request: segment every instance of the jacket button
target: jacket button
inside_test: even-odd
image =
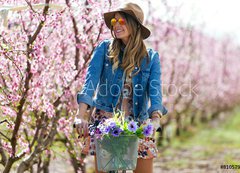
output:
[[[106,63],[105,66],[108,66],[110,64]]]
[[[135,105],[138,105],[138,102],[135,102]]]
[[[135,87],[138,87],[138,84],[136,84]]]
[[[139,67],[135,67],[135,70],[139,69],[137,68]]]

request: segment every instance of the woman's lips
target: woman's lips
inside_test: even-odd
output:
[[[123,30],[117,30],[114,32],[118,33],[123,32]]]
[[[117,28],[113,31],[117,34],[124,32],[124,30],[120,28]]]

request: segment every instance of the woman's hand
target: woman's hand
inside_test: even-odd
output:
[[[160,123],[160,118],[156,117],[155,117],[151,119],[151,121],[153,125],[155,132],[160,126],[161,128]]]
[[[86,112],[88,105],[84,103],[79,103],[79,108],[75,117],[73,127],[77,129],[76,130],[79,135],[78,137],[80,138],[83,137],[87,137],[89,132],[88,129],[88,121],[84,119],[82,115],[84,115]]]
[[[154,130],[156,130],[161,127],[160,122],[161,117],[160,117],[158,112],[153,112],[152,115],[151,121],[154,127]]]
[[[76,117],[74,121],[74,128],[76,128],[76,130],[79,135],[78,137],[80,138],[83,137],[85,138],[88,137],[89,133],[88,128],[88,121],[83,119],[84,118],[78,118]]]

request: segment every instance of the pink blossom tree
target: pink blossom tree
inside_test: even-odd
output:
[[[149,23],[152,29],[154,37],[150,37],[149,44],[157,50],[161,56],[162,68],[162,79],[164,98],[163,96],[163,101],[169,110],[169,114],[165,120],[164,127],[174,122],[176,123],[176,134],[179,135],[181,130],[187,129],[187,125],[194,125],[198,119],[201,121],[210,120],[225,112],[230,111],[235,108],[240,101],[239,97],[240,93],[239,86],[239,81],[240,77],[237,73],[237,65],[240,61],[238,57],[239,55],[239,45],[235,43],[230,39],[221,39],[212,38],[193,26],[184,24],[180,27],[176,23],[181,23],[176,17],[180,10],[176,7],[172,7],[167,4],[167,1],[163,0],[162,5],[166,7],[166,12],[172,15],[172,19],[175,23],[169,21],[163,21],[158,16],[157,9],[150,5],[151,10],[150,11]]]

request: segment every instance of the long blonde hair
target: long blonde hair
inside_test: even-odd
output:
[[[130,33],[130,37],[126,46],[125,46],[123,55],[122,62],[120,65],[124,70],[127,76],[131,74],[134,69],[134,68],[136,64],[139,70],[134,74],[132,75],[136,75],[140,70],[140,67],[142,59],[146,56],[149,58],[148,55],[147,50],[142,38],[140,24],[139,26],[138,22],[129,15],[125,13],[121,12],[119,12],[121,16],[122,16],[126,19],[127,23],[127,29],[128,29]],[[109,47],[109,58],[113,64],[113,71],[118,68],[119,64],[119,60],[118,57],[122,47],[123,47],[123,44],[121,40],[116,38],[113,31],[113,28],[111,28],[111,33],[113,37],[114,38]]]

